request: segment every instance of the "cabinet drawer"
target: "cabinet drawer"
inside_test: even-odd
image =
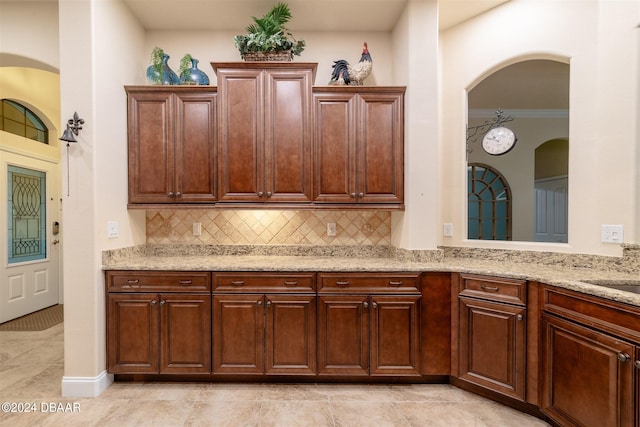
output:
[[[315,292],[315,273],[213,273],[213,286],[214,292],[236,292],[240,293],[257,292]]]
[[[210,291],[211,287],[210,273],[206,272],[179,272],[157,271],[142,272],[138,271],[107,271],[106,276],[106,286],[108,292],[146,292],[150,291],[169,292],[197,292]]]
[[[574,321],[594,327],[614,335],[640,343],[640,310],[636,307],[609,300],[554,287],[545,286],[541,288],[542,293],[541,300],[543,310]]]
[[[419,285],[418,278],[419,274],[415,273],[393,273],[389,274],[385,273],[378,274],[366,273],[319,273],[319,293],[388,293],[399,294],[410,293],[412,294],[419,293]]]
[[[460,295],[496,301],[526,305],[526,300],[527,296],[526,289],[526,281],[522,280],[499,278],[495,277],[464,274],[460,274],[460,283],[459,291]]]

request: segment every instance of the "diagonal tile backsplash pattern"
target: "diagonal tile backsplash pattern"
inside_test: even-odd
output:
[[[177,244],[252,245],[390,245],[391,235],[391,213],[384,211],[293,211],[271,210],[211,210],[194,209],[190,210],[147,210],[146,215],[146,230],[147,244]],[[327,223],[336,223],[336,237],[327,236]],[[201,223],[201,236],[193,236],[193,223]]]

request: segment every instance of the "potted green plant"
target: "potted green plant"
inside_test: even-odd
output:
[[[273,7],[261,18],[252,17],[254,23],[250,25],[246,28],[247,34],[235,36],[234,39],[235,44],[244,60],[292,60],[294,55],[300,55],[305,48],[305,44],[304,40],[296,40],[285,25],[292,17],[290,9],[286,3],[280,2]]]

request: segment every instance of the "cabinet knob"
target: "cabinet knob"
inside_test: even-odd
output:
[[[519,321],[523,320],[523,316],[522,314],[518,314],[516,317],[517,320]]]
[[[363,306],[364,308],[368,308],[369,306],[368,302],[364,301],[366,302],[363,302]]]
[[[161,305],[165,305],[166,304],[166,300],[161,300],[160,303]]]
[[[173,192],[168,192],[167,195],[169,198],[173,198],[175,196]]]
[[[630,355],[629,355],[625,353],[618,353],[617,357],[619,361],[624,362],[629,362],[631,359]]]
[[[263,197],[264,193],[261,191],[260,191],[257,193],[259,197]]]
[[[182,197],[182,193],[180,192],[176,192],[175,197],[178,198]]]
[[[372,308],[376,309],[378,305],[377,304],[375,301],[373,302],[372,303]]]
[[[266,304],[267,307],[270,307],[272,305],[271,301],[267,301]]]
[[[154,305],[158,302],[155,300],[153,300],[150,302],[152,306],[153,305]]]
[[[364,193],[362,192],[361,191],[358,195],[359,198],[363,198],[364,197]]]
[[[640,369],[640,360],[636,360],[634,364],[636,368]]]
[[[273,192],[269,191],[266,193],[267,197],[271,197],[272,195],[272,193]]]
[[[354,192],[352,192],[350,196],[352,197],[350,198],[355,198],[356,197],[356,193]]]
[[[258,300],[257,303],[258,306],[261,306],[262,304],[262,300]]]

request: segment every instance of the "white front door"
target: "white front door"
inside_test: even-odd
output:
[[[60,196],[56,169],[59,165],[40,160],[8,155],[2,163],[2,182],[0,186],[1,203],[0,216],[2,226],[0,230],[0,264],[3,268],[0,274],[0,323],[10,320],[59,303],[60,299],[60,240],[59,227],[54,226],[60,222]]]

